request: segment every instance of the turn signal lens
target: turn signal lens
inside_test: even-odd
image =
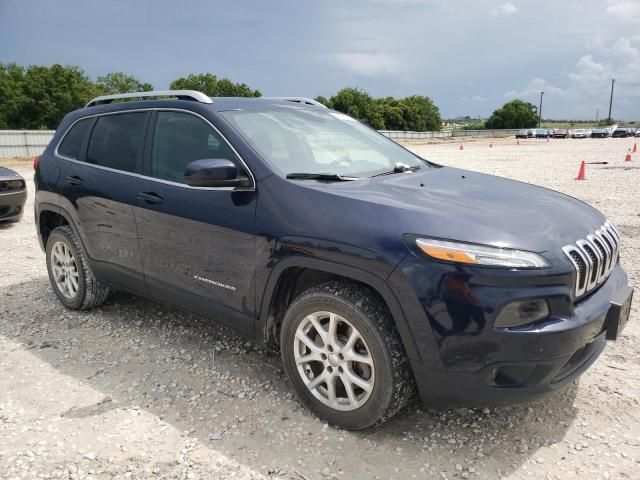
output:
[[[532,252],[488,246],[469,244],[425,238],[418,238],[415,243],[426,254],[435,259],[470,265],[481,265],[514,268],[541,268],[550,267],[549,262],[540,255]]]
[[[475,264],[476,262],[475,258],[462,251],[427,245],[422,245],[418,240],[418,244],[422,251],[423,251],[433,258],[461,263]]]

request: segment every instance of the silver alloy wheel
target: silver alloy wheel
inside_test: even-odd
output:
[[[325,311],[318,311],[307,316],[299,323],[294,340],[294,356],[298,371],[303,381],[314,397],[333,409],[344,411],[354,410],[362,406],[369,398],[373,390],[375,379],[375,370],[373,360],[368,347],[362,336],[354,326],[344,318],[337,314]]]
[[[72,299],[76,297],[78,291],[79,281],[79,274],[76,262],[71,250],[63,241],[58,241],[53,244],[50,257],[50,263],[53,275],[55,285],[58,290],[65,298]]]

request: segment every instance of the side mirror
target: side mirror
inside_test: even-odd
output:
[[[195,187],[233,187],[244,186],[248,184],[247,179],[238,176],[238,169],[235,163],[226,159],[201,159],[189,163],[186,167],[184,175],[187,185]]]

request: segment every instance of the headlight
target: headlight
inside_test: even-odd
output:
[[[543,268],[552,266],[545,258],[538,254],[526,251],[487,246],[478,245],[424,238],[418,238],[415,243],[426,254],[433,258],[468,265],[481,265],[514,268]]]

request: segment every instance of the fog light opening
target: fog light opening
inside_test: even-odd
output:
[[[534,300],[526,300],[513,302],[504,307],[496,319],[494,326],[500,328],[511,328],[524,326],[536,322],[549,316],[549,307],[547,301],[543,299],[538,299]]]

